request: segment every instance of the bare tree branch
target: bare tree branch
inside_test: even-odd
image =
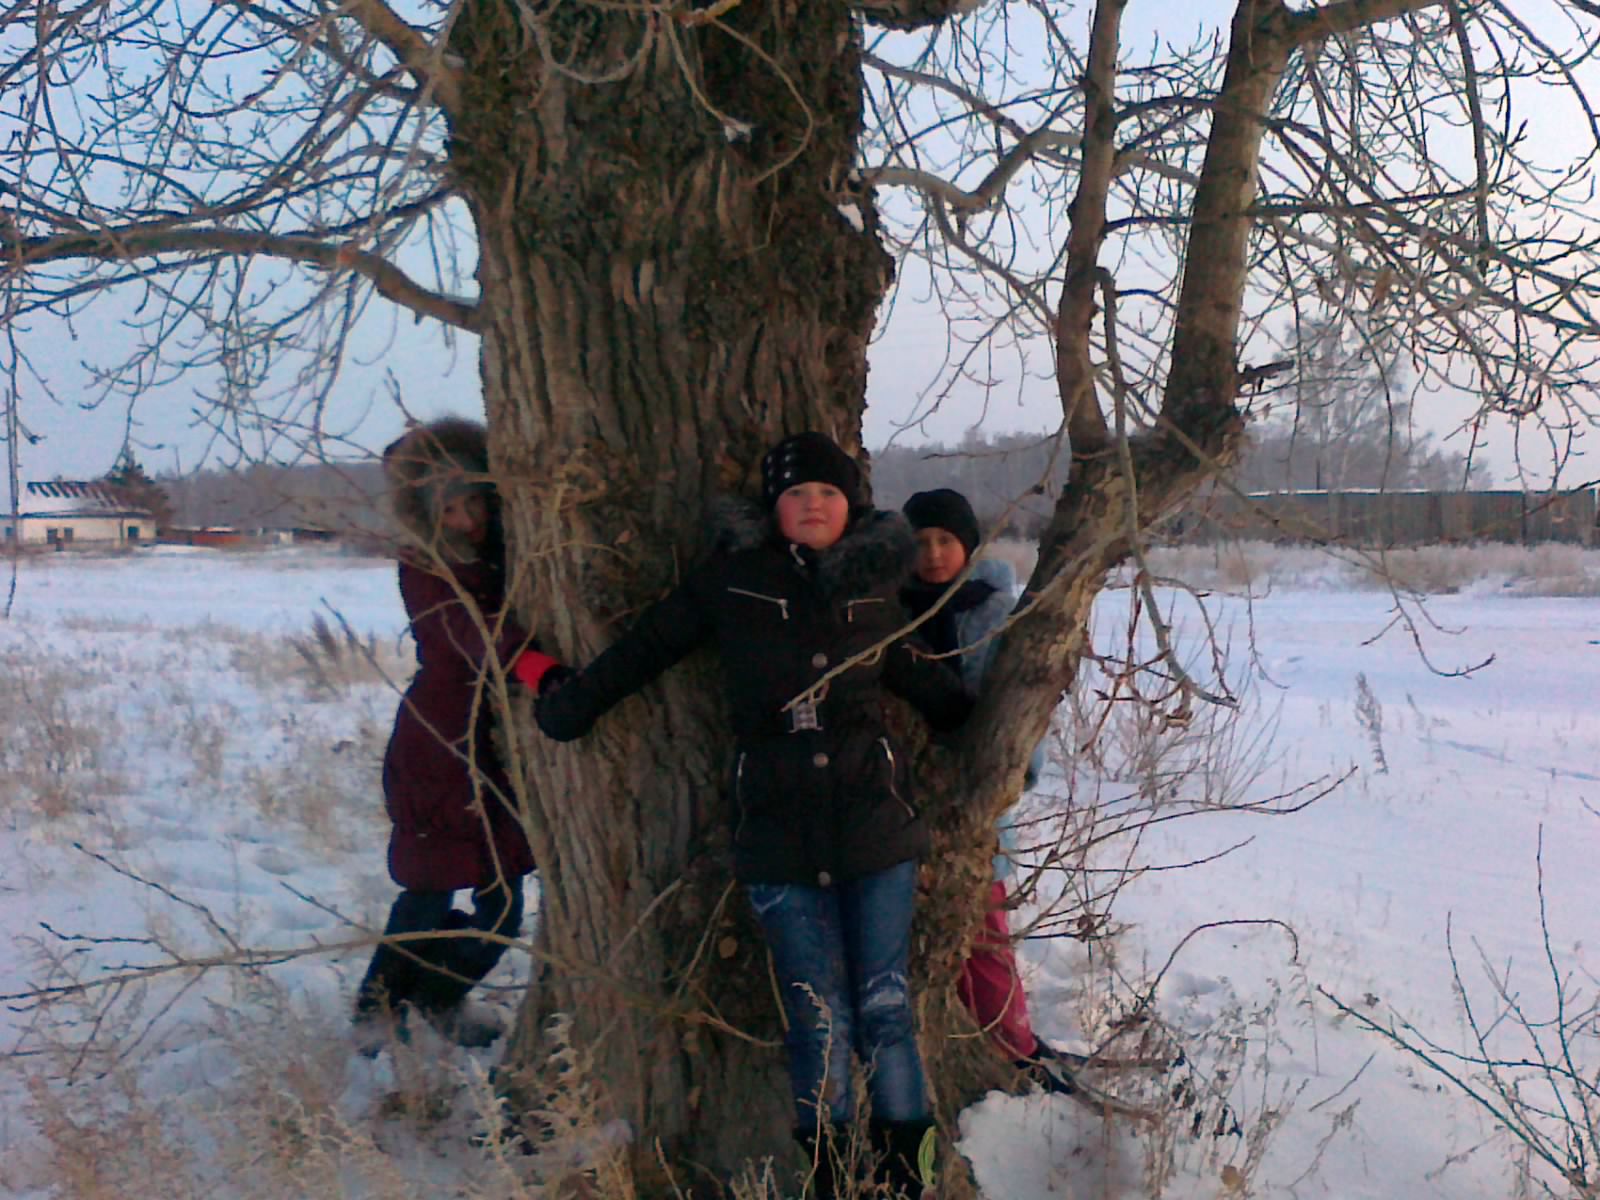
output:
[[[444,296],[425,289],[387,259],[351,243],[338,245],[311,238],[216,229],[145,228],[134,226],[87,235],[0,242],[0,254],[24,266],[73,259],[120,261],[174,255],[209,253],[243,256],[264,255],[318,267],[331,272],[350,271],[371,281],[380,295],[416,313],[468,331],[477,327],[477,306],[472,302]]]
[[[454,111],[459,108],[461,79],[459,66],[450,62],[442,47],[433,43],[421,32],[404,20],[382,0],[348,0],[339,8],[341,14],[356,22],[373,37],[386,46],[419,82],[424,90],[432,93],[445,110]],[[256,11],[261,7],[255,0],[232,0],[241,7]]]
[[[1095,392],[1090,356],[1090,341],[1101,248],[1105,235],[1106,205],[1116,160],[1115,73],[1118,59],[1120,23],[1126,0],[1099,0],[1092,20],[1087,66],[1083,81],[1086,109],[1078,189],[1070,209],[1072,224],[1067,240],[1066,276],[1055,322],[1057,385],[1067,429],[1075,457],[1098,453],[1107,443],[1108,429]]]
[[[1410,13],[1444,5],[1449,0],[1340,0],[1336,3],[1316,6],[1290,14],[1287,32],[1291,42],[1298,44],[1317,38],[1335,35],[1382,23]]]

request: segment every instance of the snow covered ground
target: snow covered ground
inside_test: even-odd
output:
[[[403,681],[409,653],[390,566],[331,553],[149,550],[131,558],[51,557],[22,567],[12,619],[0,623],[0,920],[0,1056],[0,1196],[522,1195],[521,1165],[465,1147],[463,1134],[492,1056],[429,1045],[368,1061],[352,1052],[343,1017],[366,951],[338,948],[381,920],[391,896],[376,772],[395,697],[367,656]],[[1214,1137],[1172,1120],[1154,1134],[1059,1098],[991,1096],[963,1116],[964,1149],[990,1198],[1287,1196],[1495,1198],[1514,1196],[1523,1149],[1436,1071],[1363,1027],[1362,1018],[1437,1042],[1434,1061],[1481,1089],[1463,996],[1506,1061],[1529,1060],[1528,1024],[1555,1055],[1558,980],[1574,1069],[1592,1079],[1600,1065],[1592,1003],[1597,966],[1585,919],[1600,909],[1600,712],[1600,600],[1522,595],[1489,578],[1410,610],[1431,671],[1384,591],[1331,586],[1312,573],[1270,590],[1256,568],[1257,600],[1210,600],[1243,709],[1230,744],[1250,800],[1356,770],[1340,788],[1294,816],[1209,812],[1145,829],[1134,861],[1154,865],[1219,858],[1185,870],[1137,874],[1122,890],[1112,915],[1124,928],[1109,945],[1046,937],[1025,944],[1035,1025],[1052,1040],[1086,1050],[1107,1012],[1106,971],[1134,986],[1157,977],[1156,1010],[1188,1042],[1195,1080],[1224,1087],[1242,1134]],[[125,982],[43,1009],[23,993],[111,975]],[[176,951],[198,964],[183,974],[143,982],[136,967]],[[1505,1066],[1525,1106],[1550,1106],[1533,1067]],[[202,969],[207,959],[247,951],[280,959],[253,971]],[[1191,605],[1177,602],[1181,640],[1201,661],[1201,625]],[[342,650],[314,649],[309,631],[320,612]],[[1106,596],[1101,634],[1108,641],[1128,596]],[[462,1089],[408,1086],[448,1066]],[[1107,1088],[1138,1096],[1138,1080],[1110,1077]],[[492,982],[514,989],[520,965],[506,965]],[[1110,773],[1105,795],[1137,786]],[[1494,659],[1465,678],[1441,673]],[[366,647],[351,647],[332,610]],[[1571,1195],[1547,1168],[1534,1176]]]

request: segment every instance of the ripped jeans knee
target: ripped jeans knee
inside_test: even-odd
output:
[[[894,1045],[914,1038],[914,1023],[908,981],[904,973],[886,972],[868,980],[860,992],[857,1037],[858,1051],[864,1060],[870,1061],[875,1051],[883,1047]]]
[[[914,863],[909,862],[828,888],[799,885],[748,885],[749,899],[767,937],[789,1024],[790,1078],[801,1123],[814,1118],[819,1098],[835,1120],[847,1119],[851,1111],[850,1064],[853,1051],[865,1071],[874,1116],[880,1120],[910,1121],[927,1116],[926,1087],[916,1041],[907,969],[916,880]]]

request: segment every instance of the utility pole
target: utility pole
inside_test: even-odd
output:
[[[11,570],[4,609],[0,616],[9,620],[15,596],[21,548],[19,460],[20,427],[17,392],[14,383],[7,393],[5,441],[7,446],[9,489],[10,497],[8,550],[11,561]]]
[[[17,410],[17,400],[14,390],[8,395],[6,437],[8,456],[8,466],[10,501],[10,515],[13,540],[20,542],[21,535],[19,525],[20,514],[19,453],[19,422]]]

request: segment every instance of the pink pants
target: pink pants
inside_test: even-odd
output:
[[[1037,1042],[1030,1023],[1025,996],[1009,932],[1006,907],[1007,895],[1005,882],[997,880],[991,886],[983,927],[979,932],[958,983],[958,994],[978,1023],[1009,1058],[1027,1058],[1035,1053]]]

